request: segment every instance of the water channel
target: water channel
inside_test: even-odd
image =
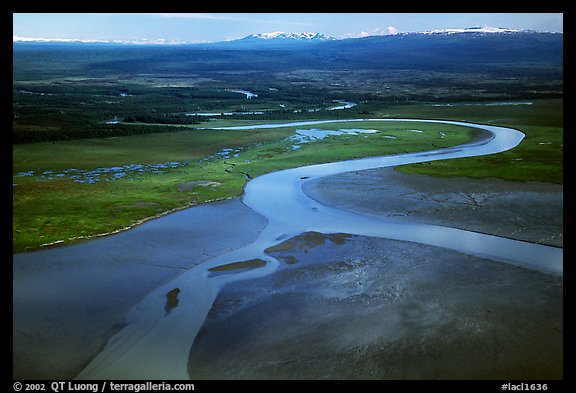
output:
[[[328,207],[308,197],[302,190],[303,184],[313,179],[341,173],[445,159],[493,154],[515,148],[525,136],[522,132],[510,128],[453,121],[381,119],[354,119],[336,121],[366,121],[383,122],[387,121],[428,122],[474,127],[491,133],[489,137],[463,145],[423,152],[375,157],[315,165],[280,171],[258,177],[248,182],[243,197],[243,203],[267,219],[269,223],[254,242],[191,268],[147,295],[126,317],[126,325],[110,339],[105,347],[76,378],[81,379],[188,379],[187,366],[193,342],[221,288],[228,283],[272,274],[281,263],[263,252],[266,249],[305,231],[315,231],[323,233],[345,233],[393,239],[426,244],[516,265],[555,275],[563,275],[563,253],[562,249],[447,227],[410,223],[393,223]],[[266,261],[263,267],[240,270],[235,274],[213,275],[209,269],[233,263],[255,259]],[[253,126],[220,128],[230,130],[297,126],[324,123],[328,121],[313,121]],[[166,310],[166,293],[173,293],[178,287],[178,307],[171,308],[168,314]]]

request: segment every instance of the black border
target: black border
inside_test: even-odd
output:
[[[335,13],[378,12],[426,13],[447,12],[484,12],[563,13],[565,21],[564,48],[575,48],[573,26],[573,16],[569,1],[520,1],[506,2],[490,0],[469,2],[423,1],[405,1],[365,2],[359,5],[348,2],[313,2],[283,1],[272,4],[253,2],[213,2],[209,4],[196,2],[182,1],[167,4],[149,1],[115,1],[103,0],[97,2],[25,1],[3,5],[7,10],[2,15],[2,26],[12,26],[12,13],[45,12],[155,12],[159,11],[182,12],[325,12]],[[281,383],[282,388],[323,389],[420,389],[440,389],[444,391],[471,391],[494,392],[502,391],[502,385],[509,383],[517,386],[521,383],[547,384],[547,392],[563,391],[573,385],[574,377],[572,372],[574,340],[571,334],[573,325],[569,317],[564,322],[564,360],[564,380],[536,381],[480,380],[452,381],[407,380],[363,381],[299,381],[181,381],[194,383],[196,391],[204,392],[213,389],[259,389],[268,391]],[[571,241],[566,241],[565,252],[564,285],[566,310],[571,309],[574,283],[574,272]],[[565,80],[564,100],[568,108],[573,108],[571,89],[573,72],[564,73]],[[3,232],[4,250],[12,250],[10,240],[12,217],[11,213],[5,220],[7,230]],[[570,202],[574,200],[572,188],[567,186],[564,218],[575,216]],[[10,385],[4,385],[12,392],[17,391],[14,383],[44,383],[47,391],[52,391],[49,386],[53,381],[18,381],[11,378]],[[574,167],[570,157],[565,163],[564,184],[570,185]],[[7,31],[3,36],[3,58],[5,62],[12,58],[8,40],[9,35]],[[570,117],[564,116],[566,122],[564,139],[570,141],[575,131]],[[10,145],[5,143],[6,151],[3,155],[7,162],[12,156]],[[7,195],[10,188],[7,169],[3,185]],[[85,381],[85,383],[97,383],[101,393],[103,381]],[[569,65],[564,69],[573,70],[570,57],[564,59]],[[5,113],[6,129],[12,113]],[[570,234],[570,227],[565,224],[565,233]],[[7,291],[12,288],[12,284],[2,286]],[[143,381],[121,381],[125,383],[140,383]],[[6,86],[6,92],[10,91],[11,86]],[[172,385],[178,382],[165,381]],[[13,341],[8,336],[5,341]],[[6,294],[5,299],[12,298]],[[575,145],[564,143],[570,147]]]

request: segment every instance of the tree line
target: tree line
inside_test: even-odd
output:
[[[163,133],[181,131],[186,129],[177,126],[134,125],[113,124],[109,125],[100,125],[95,127],[69,128],[58,130],[29,129],[25,128],[13,129],[12,138],[13,144],[19,144],[43,142],[52,142],[81,139],[100,138],[137,135],[142,134]]]
[[[123,120],[124,123],[143,123],[152,124],[150,123],[161,124],[182,125],[199,124],[206,119],[200,119],[200,116],[174,115],[168,114],[156,115],[152,115],[147,114],[143,115],[129,115],[124,117]]]

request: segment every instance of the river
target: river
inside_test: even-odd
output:
[[[509,128],[453,121],[381,119],[353,119],[336,121],[383,121],[430,122],[475,127],[490,133],[490,137],[463,145],[424,152],[375,157],[308,166],[270,173],[248,181],[243,198],[243,203],[266,218],[269,223],[254,242],[203,263],[192,268],[148,294],[126,317],[126,325],[110,339],[105,347],[76,378],[81,379],[188,379],[187,366],[193,342],[221,288],[228,283],[272,274],[281,262],[265,254],[264,250],[302,232],[345,233],[401,240],[436,246],[525,267],[555,275],[563,275],[563,253],[562,249],[446,227],[422,224],[386,222],[378,218],[359,215],[325,206],[308,197],[302,190],[303,183],[320,177],[354,171],[446,159],[493,154],[515,148],[525,136],[522,132]],[[213,275],[209,269],[231,263],[259,259],[267,261],[263,267],[239,271],[235,274]],[[328,123],[319,121],[222,128],[230,130],[295,126]],[[178,306],[166,313],[166,295],[178,288]]]

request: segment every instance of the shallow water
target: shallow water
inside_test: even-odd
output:
[[[258,94],[246,90],[236,89],[228,89],[226,90],[230,92],[244,94],[246,97],[246,99],[250,99],[258,97]]]
[[[252,111],[230,112],[232,111],[224,112],[194,112],[184,114],[187,116],[204,116],[208,117],[219,116],[242,115],[262,115],[275,110],[273,109],[263,109],[265,110]],[[347,109],[351,108],[357,105],[357,103],[339,100],[335,100],[333,101],[342,104],[326,108],[317,108],[302,110],[293,110],[293,113],[299,113],[306,112],[310,113],[324,111],[322,110],[333,111]],[[232,92],[235,92],[245,94],[247,99],[255,98],[257,95],[253,93],[246,91],[240,90],[236,90]],[[286,104],[280,104],[280,108],[286,108]]]
[[[101,237],[67,246],[13,254],[13,371],[15,379],[72,379],[99,353],[110,336],[131,319],[127,315],[146,295],[165,283],[165,290],[158,292],[158,307],[147,311],[159,311],[169,319],[181,308],[191,294],[187,286],[171,285],[174,277],[221,254],[227,253],[255,240],[268,221],[235,199],[204,204],[166,215],[115,235]],[[177,287],[182,293],[172,292]]]
[[[266,251],[284,263],[272,276],[233,283],[221,291],[194,343],[190,355],[189,372],[192,379],[473,379],[562,379],[562,315],[562,279],[509,265],[423,245],[386,239],[360,236],[325,236],[316,232],[307,232]]]
[[[378,130],[370,129],[344,129],[334,130],[314,128],[310,129],[296,129],[296,134],[288,137],[287,140],[294,143],[290,148],[293,150],[300,148],[302,144],[305,144],[324,139],[331,136],[350,135],[367,134],[378,133]]]
[[[255,242],[215,258],[191,269],[147,296],[127,316],[128,326],[115,335],[103,351],[79,374],[78,379],[102,378],[107,379],[186,379],[190,347],[219,291],[224,285],[241,280],[265,276],[274,272],[280,264],[277,260],[266,254],[264,250],[305,231],[328,233],[340,232],[415,242],[435,246],[518,265],[562,276],[562,250],[554,248],[451,228],[419,224],[389,223],[373,217],[367,217],[327,207],[309,198],[302,190],[302,185],[314,178],[353,171],[444,159],[492,154],[515,148],[525,136],[517,130],[500,127],[449,121],[428,121],[429,122],[477,127],[491,133],[492,137],[464,145],[424,152],[361,159],[310,166],[275,172],[254,179],[247,184],[243,200],[245,204],[268,219],[268,225]],[[210,269],[235,262],[259,259],[267,262],[264,267],[246,270],[231,274],[210,277]],[[307,125],[343,121],[335,120],[220,128],[225,129],[249,129]],[[165,316],[166,293],[175,288],[180,289],[178,306]],[[349,121],[424,121],[410,120],[354,119]]]
[[[244,203],[272,221],[277,221],[285,227],[288,232],[295,232],[299,229],[313,230],[321,232],[344,232],[411,241],[448,248],[481,256],[485,256],[560,274],[562,273],[562,251],[556,248],[537,245],[447,227],[402,223],[390,223],[327,207],[307,197],[302,191],[302,185],[311,179],[340,173],[452,158],[491,154],[507,150],[516,146],[522,141],[524,136],[520,131],[494,126],[481,126],[482,129],[492,132],[494,136],[490,139],[459,146],[431,151],[389,156],[369,158],[309,166],[272,173],[255,179],[246,185]],[[471,125],[463,122],[438,122],[446,124]],[[272,192],[275,198],[269,197]]]
[[[37,180],[44,181],[67,178],[79,183],[93,184],[102,181],[111,181],[125,178],[132,180],[144,174],[163,174],[167,170],[188,165],[189,161],[171,162],[152,164],[128,164],[123,166],[103,167],[88,170],[72,168],[59,171],[57,170],[29,171],[16,173],[15,178],[36,176]]]

